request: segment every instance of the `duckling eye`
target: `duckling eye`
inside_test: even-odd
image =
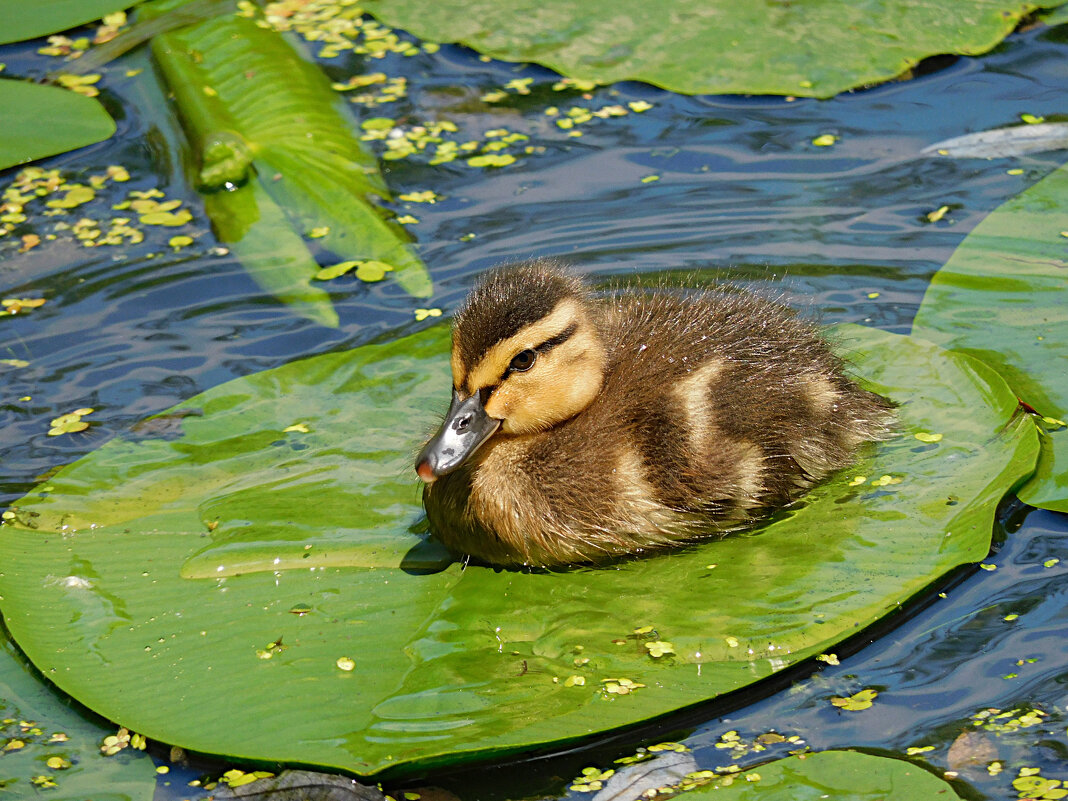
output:
[[[517,372],[521,372],[529,370],[533,365],[536,359],[536,351],[530,349],[522,351],[513,358],[510,363],[510,371]]]

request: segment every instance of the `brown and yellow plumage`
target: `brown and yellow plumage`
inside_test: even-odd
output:
[[[490,272],[473,291],[455,318],[452,349],[453,403],[443,427],[421,452],[417,465],[432,533],[451,549],[498,565],[558,565],[582,563],[670,544],[735,527],[756,511],[788,503],[813,482],[852,461],[859,443],[886,436],[891,415],[889,403],[851,382],[815,327],[780,305],[748,293],[727,290],[693,293],[628,291],[596,299],[582,281],[552,261],[537,261]]]

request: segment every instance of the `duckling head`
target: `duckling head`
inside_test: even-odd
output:
[[[453,329],[451,360],[453,383],[452,401],[444,423],[419,454],[415,468],[420,478],[428,483],[466,463],[493,436],[520,436],[549,429],[583,411],[601,391],[607,358],[586,288],[581,281],[550,261],[542,260],[492,271],[476,287],[456,316]]]

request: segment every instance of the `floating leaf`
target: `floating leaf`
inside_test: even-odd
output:
[[[0,128],[0,169],[25,163],[99,142],[110,137],[116,130],[115,123],[100,104],[95,100],[61,88],[9,79],[0,79],[0,112],[4,120]],[[8,21],[0,6],[0,19],[4,19],[3,30],[7,29]],[[36,8],[35,4],[19,3],[19,7]]]
[[[910,762],[847,751],[826,751],[789,757],[761,765],[755,770],[708,780],[682,797],[689,799],[716,799],[720,801],[794,801],[798,799],[847,799],[851,801],[954,801],[959,798],[950,784]]]
[[[0,31],[0,44],[31,39],[63,31],[101,19],[105,16],[134,5],[134,0],[39,0],[29,3],[24,0],[0,0],[0,19],[4,20]]]
[[[1062,419],[1068,416],[1068,353],[1068,253],[1061,233],[1068,211],[1068,166],[1063,166],[994,211],[976,226],[932,279],[914,321],[913,334],[982,359],[1000,373],[1022,400],[1043,416]],[[1031,505],[1068,512],[1068,430],[1060,429],[1043,436],[1043,453],[1036,475],[1019,490],[1020,498]]]
[[[886,615],[947,571],[987,556],[997,502],[1035,464],[1036,428],[1002,380],[982,363],[913,339],[851,326],[836,335],[856,345],[843,353],[869,385],[898,402],[902,430],[944,432],[939,448],[918,448],[910,435],[882,444],[861,467],[867,474],[907,479],[887,487],[849,487],[850,470],[828,480],[774,523],[745,534],[600,568],[526,573],[452,564],[419,532],[423,517],[411,460],[449,396],[448,329],[437,325],[397,341],[315,357],[227,383],[175,407],[168,436],[115,438],[20,501],[0,540],[0,592],[8,627],[45,676],[105,717],[162,742],[202,752],[268,761],[299,762],[364,774],[498,755],[634,723],[741,688],[822,652]],[[653,658],[633,640],[649,620],[670,637],[674,656]],[[582,685],[547,678],[576,676],[580,664],[597,666]],[[285,640],[287,650],[257,659],[256,647]],[[309,433],[283,433],[295,420],[307,425]],[[267,716],[288,721],[282,728],[261,725]],[[338,669],[340,657],[353,658],[353,671]]]
[[[387,24],[434,42],[459,42],[489,56],[515,62],[536,62],[576,79],[604,85],[633,78],[687,94],[775,94],[828,97],[848,89],[892,79],[908,72],[927,56],[946,53],[974,55],[991,50],[1035,8],[1058,6],[1062,0],[1038,0],[1026,4],[1007,0],[958,0],[951,16],[941,6],[921,0],[888,0],[874,4],[831,1],[796,3],[756,3],[727,0],[666,0],[653,4],[639,0],[518,0],[506,4],[493,0],[366,0],[361,6]],[[519,78],[506,86],[517,93],[529,92],[529,79]]]

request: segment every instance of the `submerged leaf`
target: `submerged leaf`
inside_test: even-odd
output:
[[[226,220],[212,219],[234,243],[233,230],[255,225],[269,236],[246,240],[233,252],[254,274],[264,272],[255,262],[272,263],[272,271],[281,267],[275,246],[281,240],[295,260],[284,269],[289,277],[302,273],[298,295],[322,293],[307,286],[318,271],[303,243],[299,249],[288,231],[267,231],[255,209],[267,208],[266,194],[283,215],[272,214],[272,224],[295,232],[316,231],[323,234],[317,241],[344,260],[380,260],[395,266],[399,284],[412,295],[429,296],[432,287],[426,267],[410,248],[406,230],[385,220],[386,213],[372,205],[373,198],[389,196],[375,159],[354,134],[349,110],[317,66],[304,60],[281,35],[240,17],[227,16],[155,37],[152,51],[174,95],[184,122],[201,154],[200,181],[217,196],[258,184],[257,203],[205,200],[212,216],[225,206]],[[281,299],[292,297],[294,280],[264,282],[256,278],[267,289],[275,283],[292,288]],[[320,322],[336,325],[336,311],[315,313]],[[329,297],[323,292],[314,304],[329,305]]]
[[[217,237],[239,258],[253,280],[265,291],[279,298],[304,316],[326,326],[335,327],[339,324],[338,315],[325,291],[312,285],[318,266],[299,234],[288,225],[283,212],[257,182],[252,182],[236,190],[218,192],[205,196],[205,209],[215,225]]]
[[[1042,123],[1016,126],[973,133],[941,141],[923,149],[920,155],[956,158],[1007,158],[1068,148],[1068,123]]]

